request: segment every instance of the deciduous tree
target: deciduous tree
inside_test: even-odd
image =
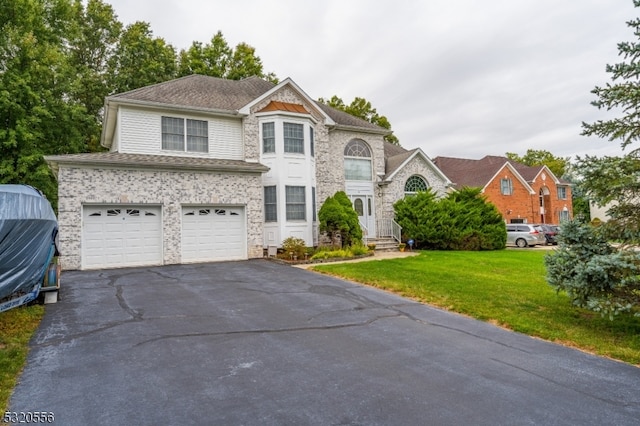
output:
[[[516,153],[507,152],[506,157],[516,162],[530,166],[540,166],[544,165],[548,167],[554,175],[558,178],[564,177],[570,164],[570,157],[557,157],[550,152],[545,150],[540,150],[528,149],[526,153],[522,156],[521,156]]]
[[[391,125],[386,116],[382,116],[378,114],[376,109],[372,107],[370,102],[363,98],[357,97],[347,106],[342,99],[335,95],[328,100],[320,97],[319,102],[323,103],[332,107],[343,111],[388,130],[391,130]],[[389,134],[384,137],[385,140],[396,145],[401,145],[398,139],[394,134]]]
[[[115,92],[119,93],[170,80],[177,76],[177,56],[175,48],[160,37],[154,37],[148,23],[138,21],[126,27],[121,35],[109,64],[112,88]]]

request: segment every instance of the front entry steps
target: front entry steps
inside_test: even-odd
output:
[[[399,251],[399,243],[392,237],[379,237],[377,238],[371,238],[367,239],[367,244],[375,244],[375,251]]]

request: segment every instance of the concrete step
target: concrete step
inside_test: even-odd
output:
[[[398,251],[398,243],[395,239],[391,238],[377,238],[375,239],[368,239],[368,244],[375,244],[376,246],[375,251]]]

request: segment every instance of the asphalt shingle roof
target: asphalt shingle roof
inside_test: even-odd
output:
[[[201,75],[188,76],[110,96],[108,99],[116,100],[145,102],[168,105],[235,112],[275,87],[275,85],[258,77],[252,77],[241,80],[231,80]],[[386,129],[316,101],[318,106],[338,125],[377,131],[382,133],[389,132]]]
[[[260,173],[267,172],[269,168],[259,163],[236,160],[186,157],[178,156],[134,154],[111,152],[103,153],[90,153],[46,156],[45,160],[51,164],[56,173],[59,164],[81,164],[98,166],[139,167],[144,168],[213,171],[244,173]]]
[[[274,84],[256,77],[252,77],[242,80],[230,80],[201,75],[188,76],[110,96],[109,99],[115,99],[139,101],[179,106],[231,111],[236,111],[255,99],[273,88]]]

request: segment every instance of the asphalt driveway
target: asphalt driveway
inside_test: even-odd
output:
[[[252,261],[62,273],[62,301],[47,307],[45,318],[34,338],[28,364],[10,402],[11,412],[51,412],[60,425],[519,425],[638,425],[640,421],[640,369],[524,336],[367,287],[267,261]]]

